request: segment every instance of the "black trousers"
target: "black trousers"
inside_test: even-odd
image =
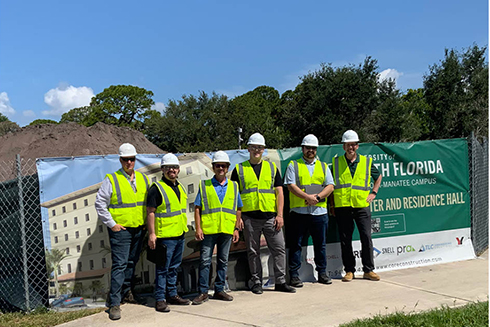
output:
[[[352,237],[354,229],[354,221],[358,229],[360,235],[361,247],[361,260],[364,272],[369,272],[374,270],[373,245],[371,235],[371,213],[369,207],[363,208],[342,207],[340,208],[334,208],[340,236],[342,259],[345,271],[355,273],[355,258],[352,246]]]

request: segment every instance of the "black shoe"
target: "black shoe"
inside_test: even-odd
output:
[[[332,282],[331,278],[329,278],[326,274],[322,274],[320,275],[319,275],[318,279],[318,283],[327,284],[327,285],[332,284]]]
[[[167,304],[166,301],[158,301],[155,303],[155,307],[156,311],[161,312],[169,312],[170,310],[170,309]]]
[[[252,293],[259,295],[264,293],[263,292],[262,285],[260,284],[254,284],[251,289]]]
[[[170,296],[167,300],[168,305],[169,304],[176,305],[188,305],[192,302],[188,299],[184,299],[179,296],[180,295],[176,295],[171,297]]]
[[[299,288],[303,287],[303,284],[300,278],[298,277],[291,277],[290,282],[290,284],[292,287]]]
[[[296,291],[296,289],[290,286],[285,283],[281,284],[276,284],[275,287],[275,291],[285,292],[290,293],[295,293]]]

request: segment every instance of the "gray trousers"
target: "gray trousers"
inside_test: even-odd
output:
[[[262,266],[260,256],[260,241],[261,233],[263,233],[267,242],[267,245],[273,260],[275,283],[278,284],[282,284],[286,282],[285,276],[286,274],[286,256],[284,236],[282,230],[279,231],[275,230],[274,225],[275,218],[265,219],[256,219],[248,217],[247,215],[242,213],[242,217],[244,224],[244,234],[247,251],[249,267],[251,275],[252,275],[251,280],[252,285],[257,284],[262,284]]]

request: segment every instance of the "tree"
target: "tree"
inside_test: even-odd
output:
[[[74,122],[83,125],[87,126],[91,126],[90,122],[89,121],[89,116],[92,112],[92,108],[89,106],[85,106],[83,107],[75,108],[63,114],[62,114],[61,118],[60,123]]]
[[[51,279],[51,274],[54,274],[55,287],[56,293],[56,297],[58,297],[60,293],[59,293],[58,270],[62,271],[60,263],[68,256],[65,251],[59,249],[55,249],[47,250],[47,248],[45,252],[46,262],[46,266],[48,274],[48,280]]]
[[[4,121],[0,122],[0,136],[2,136],[8,133],[13,132],[14,132],[20,129],[19,125],[16,123],[9,120]]]
[[[37,119],[33,121],[27,126],[30,126],[44,124],[58,124],[58,122],[53,120],[47,119]]]

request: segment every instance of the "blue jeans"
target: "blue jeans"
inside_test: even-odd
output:
[[[140,255],[143,237],[143,226],[135,228],[126,227],[126,230],[121,230],[117,232],[113,232],[110,228],[108,229],[111,248],[111,257],[112,261],[110,293],[109,298],[110,301],[109,306],[115,306],[120,305],[121,300],[132,287],[134,278],[134,271]]]
[[[326,234],[328,226],[328,214],[320,215],[299,214],[291,211],[290,216],[291,226],[287,228],[291,231],[292,237],[291,246],[289,250],[289,259],[290,277],[299,277],[299,270],[301,266],[301,262],[302,244],[304,235],[308,231],[312,238],[314,250],[314,260],[318,274],[325,274],[327,265],[326,254]]]
[[[166,299],[166,294],[170,297],[177,295],[177,270],[181,264],[185,241],[183,237],[179,239],[172,239],[158,238],[157,241],[166,245],[167,249],[167,257],[165,266],[156,265],[155,292],[155,301],[162,301]]]
[[[217,245],[217,262],[216,277],[214,285],[215,294],[217,292],[223,291],[225,286],[228,258],[230,248],[232,239],[232,235],[222,233],[205,235],[201,245],[200,257],[199,274],[199,289],[200,293],[207,294],[209,289],[209,279],[210,269],[214,247]]]

